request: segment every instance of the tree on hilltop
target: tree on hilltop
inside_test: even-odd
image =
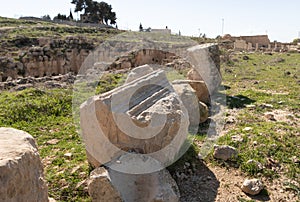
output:
[[[109,24],[116,24],[116,13],[112,11],[112,9],[111,5],[110,5],[105,2],[99,2],[91,0],[72,0],[71,4],[75,4],[75,12],[79,12],[84,11],[84,14],[88,17],[88,21],[94,23],[104,23],[108,25]]]

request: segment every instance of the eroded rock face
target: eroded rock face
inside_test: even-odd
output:
[[[0,201],[10,202],[21,201],[44,202],[48,201],[48,190],[46,182],[44,181],[43,168],[35,141],[32,136],[25,132],[10,128],[5,128],[1,127],[0,130]]]
[[[10,57],[0,57],[0,82],[5,82],[10,76],[13,80],[19,77],[29,77],[27,76],[38,77],[49,76],[62,74],[66,74],[72,72],[76,74],[79,70],[83,62],[87,57],[91,50],[95,49],[93,42],[86,38],[82,37],[68,37],[64,40],[56,39],[43,39],[39,45],[29,48],[18,55],[18,61],[16,61]]]
[[[95,167],[101,164],[95,164],[95,160],[103,164],[109,162],[114,157],[118,156],[126,151],[134,151],[143,154],[157,155],[156,159],[163,159],[168,158],[171,162],[177,154],[186,137],[189,123],[187,112],[181,101],[166,78],[164,71],[158,70],[139,78],[120,87],[99,96],[94,96],[81,105],[80,114],[80,119],[83,138],[85,143],[88,156],[93,157],[90,161]],[[164,155],[155,153],[162,150]],[[173,147],[166,147],[171,144]]]

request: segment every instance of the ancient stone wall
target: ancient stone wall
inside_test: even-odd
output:
[[[244,40],[249,43],[255,44],[257,43],[262,46],[267,47],[268,47],[268,44],[270,44],[270,39],[269,41],[268,35],[256,35],[254,36],[241,36],[240,39]]]
[[[19,77],[26,77],[30,76],[35,77],[51,76],[56,75],[69,73],[70,72],[77,73],[81,66],[81,65],[90,52],[94,49],[93,41],[87,39],[82,37],[68,37],[65,39],[54,39],[42,38],[38,40],[39,46],[35,46],[28,49],[20,53],[17,58],[14,59],[8,56],[0,57],[0,81],[6,81],[10,76],[12,79],[16,79]]]

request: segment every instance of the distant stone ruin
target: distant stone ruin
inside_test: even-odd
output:
[[[299,46],[288,43],[284,43],[275,41],[274,42],[270,42],[268,35],[261,35],[245,36],[241,36],[237,37],[227,34],[221,39],[225,40],[230,41],[233,43],[233,49],[237,51],[265,51],[282,52],[286,52],[291,51],[300,52],[300,48]]]

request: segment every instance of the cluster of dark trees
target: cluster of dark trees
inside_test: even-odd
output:
[[[65,14],[60,14],[60,13],[52,19],[55,20],[73,20],[73,16],[71,10],[69,16],[63,15]]]
[[[75,12],[79,12],[83,11],[87,18],[86,22],[95,23],[104,23],[108,25],[109,24],[116,24],[116,13],[112,11],[112,9],[111,5],[110,5],[105,2],[100,2],[89,0],[72,0],[71,4],[75,4]]]
[[[112,11],[112,6],[108,4],[105,2],[99,2],[91,0],[72,0],[71,3],[75,5],[75,12],[83,12],[85,17],[83,21],[81,22],[88,23],[94,23],[109,24],[111,25],[116,24],[116,13]],[[52,19],[54,20],[74,20],[73,17],[71,10],[69,16],[63,14],[59,14]],[[51,20],[50,16],[49,15],[45,15],[40,18],[46,20]]]

